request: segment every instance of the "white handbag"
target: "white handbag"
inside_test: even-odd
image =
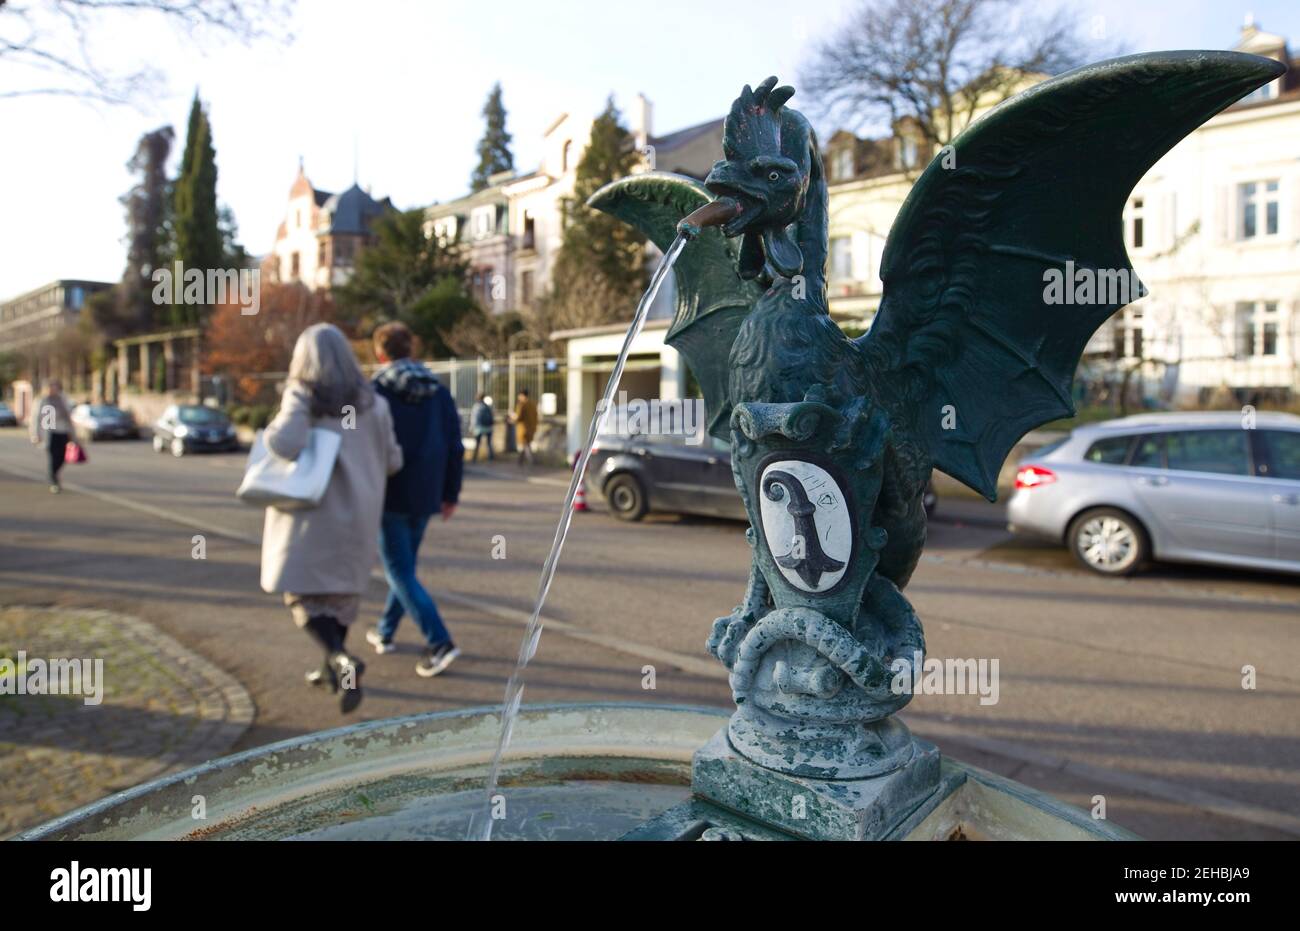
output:
[[[309,509],[319,505],[328,487],[341,444],[339,432],[317,427],[311,429],[306,444],[295,460],[282,459],[265,446],[262,430],[256,433],[243,480],[236,494],[241,501],[254,507],[273,507],[283,510]]]

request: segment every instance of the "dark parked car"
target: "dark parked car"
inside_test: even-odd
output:
[[[98,440],[108,438],[135,439],[139,437],[139,429],[131,413],[113,405],[99,404],[80,404],[73,409],[70,415],[73,426],[78,436],[82,439]]]
[[[171,405],[153,427],[153,449],[159,453],[168,450],[178,458],[190,452],[234,450],[239,448],[235,429],[227,415],[216,409],[201,405]]]
[[[0,427],[8,426],[13,427],[19,426],[15,413],[5,404],[0,401]]]
[[[729,445],[710,436],[698,443],[688,444],[683,435],[636,434],[630,435],[607,434],[597,438],[588,468],[593,484],[602,492],[615,516],[630,521],[638,520],[651,510],[746,519],[746,513],[732,476]]]
[[[690,444],[683,435],[607,434],[598,437],[586,471],[595,487],[601,491],[614,515],[625,520],[639,520],[650,510],[704,515],[747,520],[747,515],[732,475],[729,444],[709,436],[702,442]],[[924,501],[927,514],[933,511],[936,499],[932,486],[927,486]]]

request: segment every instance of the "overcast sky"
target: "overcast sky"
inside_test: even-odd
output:
[[[146,60],[165,74],[164,91],[140,109],[85,104],[61,97],[0,98],[0,299],[60,278],[119,279],[124,262],[124,217],[118,198],[133,182],[125,167],[141,133],[169,123],[179,132],[172,159],[179,159],[190,98],[196,87],[209,107],[217,150],[219,198],[234,209],[244,245],[257,255],[270,248],[300,156],[316,186],[337,191],[352,183],[355,145],[360,183],[406,209],[464,194],[482,129],[481,106],[493,81],[502,82],[517,168],[536,166],[541,131],[561,112],[597,112],[609,92],[624,109],[638,91],[654,101],[654,131],[663,133],[720,116],[741,86],[773,73],[793,83],[810,43],[834,30],[854,4],[845,0],[759,0],[727,5],[688,0],[650,2],[447,2],[299,0],[288,46],[265,41],[246,48],[219,38],[197,43],[143,16],[106,17],[91,46],[102,65],[128,71]],[[1070,4],[1091,29],[1095,22],[1132,51],[1233,45],[1248,10],[1262,27],[1300,43],[1300,3],[1290,0],[1086,0]],[[0,90],[31,85],[32,77],[0,64]]]

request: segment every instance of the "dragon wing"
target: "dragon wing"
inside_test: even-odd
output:
[[[1238,53],[1189,51],[1136,55],[1083,67],[1038,85],[996,107],[961,134],[920,176],[895,219],[882,260],[883,300],[870,331],[857,342],[896,416],[907,418],[937,467],[994,501],[998,473],[1009,451],[1030,429],[1074,413],[1071,380],[1089,338],[1116,310],[1145,293],[1130,266],[1123,238],[1122,211],[1133,187],[1154,163],[1190,131],[1222,109],[1286,70],[1277,61]],[[1106,294],[1095,293],[1093,304],[1048,303],[1046,287],[1051,270],[1060,270],[1068,290],[1070,268],[1107,284]]]
[[[677,307],[665,341],[682,353],[700,385],[704,395],[710,433],[727,440],[730,405],[727,399],[728,356],[742,321],[762,292],[757,283],[741,279],[737,271],[738,241],[726,238],[717,228],[705,228],[692,246],[681,253],[674,267]],[[667,252],[675,237],[678,221],[714,198],[698,180],[668,172],[647,172],[618,180],[599,189],[587,203],[637,228],[662,251]]]

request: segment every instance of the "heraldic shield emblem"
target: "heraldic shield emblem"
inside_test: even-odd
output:
[[[768,547],[780,572],[789,584],[807,593],[820,593],[834,589],[844,577],[852,554],[853,538],[853,518],[847,506],[847,496],[832,476],[823,468],[811,462],[790,459],[771,462],[761,473],[759,498],[762,527]]]

